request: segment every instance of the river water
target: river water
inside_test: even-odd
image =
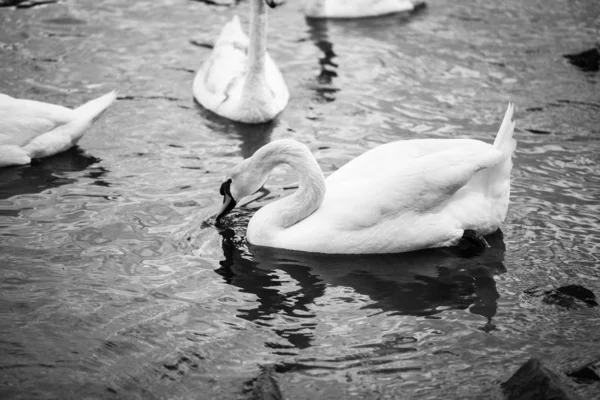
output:
[[[598,214],[600,209],[600,83],[598,72],[581,70],[562,56],[593,48],[600,35],[600,2],[593,0],[475,0],[464,2],[429,0],[428,7],[413,14],[357,21],[307,21],[302,14],[302,3],[292,0],[270,12],[269,51],[281,69],[292,95],[287,109],[275,123],[249,127],[223,120],[202,109],[192,98],[192,80],[223,24],[238,12],[247,30],[249,3],[223,8],[185,0],[67,1],[26,9],[0,8],[0,91],[15,96],[75,106],[117,87],[120,98],[74,149],[33,166],[0,169],[0,397],[19,399],[243,399],[261,364],[274,364],[283,393],[289,399],[486,398],[498,395],[498,385],[532,355],[546,361],[584,357],[599,351],[600,310],[583,304],[570,308],[545,303],[531,289],[580,284],[600,295]],[[327,175],[367,149],[396,139],[471,137],[492,142],[509,99],[516,104],[517,140],[510,208],[501,232],[489,239],[492,247],[477,257],[465,258],[448,249],[386,256],[329,257],[251,248],[243,241],[246,223],[257,208],[294,190],[296,178],[285,169],[277,169],[257,199],[232,213],[230,228],[219,231],[210,222],[222,200],[218,190],[225,172],[271,139],[293,137],[307,144]],[[598,387],[579,385],[589,399]]]

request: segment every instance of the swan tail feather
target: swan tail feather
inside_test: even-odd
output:
[[[514,106],[512,102],[509,102],[506,112],[499,130],[494,142],[494,147],[495,147],[502,151],[504,155],[510,157],[516,146],[516,141],[513,137],[513,132],[515,127],[515,123],[513,120]]]
[[[50,131],[39,136],[34,139],[24,147],[31,158],[41,158],[50,156],[67,150],[76,144],[95,121],[99,119],[102,115],[114,101],[118,92],[114,90],[102,96],[90,101],[79,107],[73,110],[75,114],[74,119],[66,124],[60,125]]]
[[[492,202],[496,217],[499,221],[503,221],[506,215],[508,207],[510,191],[510,174],[513,166],[512,157],[517,143],[513,136],[515,126],[515,122],[513,121],[514,105],[509,103],[504,117],[494,142],[493,146],[502,153],[501,161],[493,167],[487,170],[487,180],[488,184],[487,193]]]
[[[247,47],[248,38],[244,32],[242,27],[238,16],[234,15],[231,21],[225,24],[215,44],[215,48],[222,44],[232,44],[239,43]]]
[[[515,126],[513,119],[514,105],[510,102],[493,145],[502,153],[502,161],[492,169],[492,175],[497,177],[497,179],[502,181],[510,179],[510,172],[512,168],[512,156],[516,146],[516,140],[513,138],[513,134]]]
[[[114,90],[106,94],[88,102],[79,107],[74,110],[76,114],[75,119],[89,120],[91,125],[93,123],[101,117],[101,116],[115,100],[119,91]]]

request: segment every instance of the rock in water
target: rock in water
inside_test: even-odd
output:
[[[580,367],[574,369],[568,372],[567,376],[574,378],[578,383],[600,382],[600,357],[596,360],[588,363]]]
[[[551,288],[544,289],[536,286],[524,290],[524,293],[533,297],[542,297],[542,302],[546,304],[559,306],[570,309],[575,309],[583,307],[581,306],[593,307],[598,306],[595,294],[590,290],[580,285],[571,284],[571,285],[562,286],[555,289]]]
[[[578,285],[569,285],[560,287],[556,290],[564,294],[578,299],[584,302],[590,306],[596,306],[598,305],[595,294],[590,290],[582,286]]]
[[[197,1],[206,3],[207,4],[221,6],[231,6],[237,4],[237,1],[239,0],[197,0]]]
[[[274,376],[274,366],[260,366],[261,371],[254,383],[252,393],[252,400],[283,400],[283,396],[281,392],[277,381]]]
[[[502,384],[502,388],[504,395],[507,400],[573,400],[578,399],[567,386],[559,375],[545,366],[538,360],[538,359],[532,358],[521,366],[509,380]]]
[[[563,56],[568,59],[570,63],[576,66],[585,71],[599,71],[600,67],[600,53],[597,48],[593,48],[586,51],[580,53],[574,54],[568,54]]]
[[[6,7],[15,6],[18,8],[31,8],[40,5],[57,3],[59,0],[0,0],[0,7]]]
[[[593,307],[598,305],[595,299],[594,293],[582,286],[578,285],[567,285],[545,292],[542,301],[547,304],[553,304],[568,308],[576,308],[577,304],[576,300],[583,302],[589,307]]]

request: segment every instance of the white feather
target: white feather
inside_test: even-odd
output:
[[[50,156],[66,150],[75,145],[87,130],[115,100],[117,92],[113,91],[72,110],[62,106],[27,99],[16,99],[0,93],[0,167],[15,165],[21,165],[29,163],[31,158],[40,158]]]
[[[272,142],[260,149],[249,159],[242,162],[231,177],[231,194],[237,200],[252,193],[260,186],[274,166],[284,163],[290,165],[298,174],[300,182],[298,191],[291,195],[266,205],[255,213],[248,226],[247,237],[250,244],[318,253],[390,253],[456,245],[467,228],[483,236],[494,232],[505,218],[509,202],[511,158],[516,143],[512,136],[514,125],[512,121],[513,107],[510,103],[494,145],[471,139],[428,139],[399,141],[379,146],[354,159],[324,180],[316,161],[305,146],[293,140],[286,139]],[[238,181],[242,179],[253,181],[250,185]]]
[[[285,108],[289,99],[289,92],[282,75],[275,63],[266,51],[267,12],[263,0],[252,0],[251,30],[250,39],[245,35],[237,15],[225,25],[208,60],[202,65],[193,82],[193,94],[197,101],[204,107],[226,118],[247,123],[261,123],[271,120]],[[253,65],[263,59],[264,65],[259,66]]]

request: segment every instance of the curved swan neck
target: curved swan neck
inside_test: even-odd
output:
[[[267,9],[264,0],[251,0],[251,15],[248,53],[247,74],[246,87],[254,84],[258,81],[265,79],[265,67],[267,39]]]
[[[288,228],[308,217],[319,208],[324,198],[326,189],[324,176],[315,158],[307,147],[293,140],[282,139],[271,143],[258,150],[252,158],[255,163],[262,169],[261,174],[268,175],[272,169],[281,164],[287,164],[296,172],[299,180],[299,186],[295,193],[272,203],[264,207],[263,218],[267,219],[269,225],[284,229]]]

